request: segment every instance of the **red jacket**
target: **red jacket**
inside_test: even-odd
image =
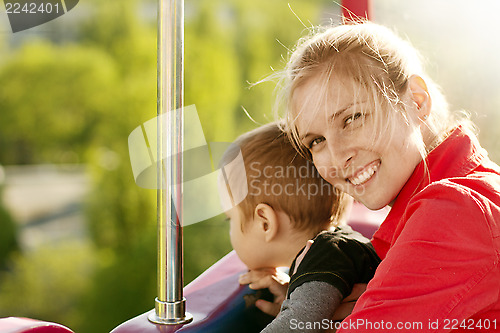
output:
[[[466,134],[459,127],[446,140],[430,153],[424,162],[420,163],[399,194],[388,216],[374,236],[372,242],[382,261],[366,291],[358,301],[352,314],[342,322],[340,332],[375,332],[379,331],[436,332],[482,332],[500,332],[500,168],[488,159],[486,151],[481,148],[475,138]]]

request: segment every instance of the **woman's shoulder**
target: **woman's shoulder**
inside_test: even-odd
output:
[[[474,234],[473,228],[482,234],[488,234],[492,237],[500,237],[500,176],[492,173],[475,173],[466,177],[447,178],[431,183],[411,199],[405,213],[405,220],[416,222],[421,226],[425,225],[447,229],[451,228]]]
[[[414,197],[412,201],[427,200],[433,198],[453,204],[463,205],[467,203],[480,206],[487,205],[492,205],[500,208],[500,175],[494,172],[478,171],[480,172],[474,172],[462,177],[455,177],[442,179],[434,182],[428,185]]]

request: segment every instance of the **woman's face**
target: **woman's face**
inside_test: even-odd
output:
[[[300,140],[310,151],[315,165],[322,177],[336,187],[345,192],[371,209],[380,209],[393,202],[421,159],[416,138],[418,138],[419,128],[409,126],[400,111],[396,113],[391,131],[384,131],[378,127],[374,115],[375,110],[371,107],[367,92],[359,89],[355,100],[355,85],[350,82],[343,82],[339,79],[332,79],[327,93],[328,103],[312,103],[321,98],[322,81],[313,77],[295,89],[292,102],[296,113],[296,125]],[[416,105],[408,93],[407,100],[408,117],[416,117]],[[387,112],[396,112],[393,110],[383,110]],[[310,107],[319,104],[319,107]]]

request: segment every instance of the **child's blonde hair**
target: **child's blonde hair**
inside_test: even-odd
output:
[[[260,203],[268,204],[275,210],[284,212],[290,217],[293,227],[299,230],[311,230],[313,235],[327,227],[334,225],[341,220],[346,209],[350,202],[348,197],[335,188],[321,177],[312,163],[298,154],[279,123],[270,123],[246,133],[236,139],[233,146],[226,151],[221,161],[223,165],[228,163],[241,152],[243,157],[246,179],[241,179],[242,171],[226,168],[227,181],[232,187],[246,185],[248,186],[248,194],[239,206],[243,215],[243,221],[253,220],[255,207]]]
[[[432,98],[432,111],[426,123],[435,139],[426,146],[421,136],[419,138],[420,151],[423,157],[445,137],[450,128],[456,125],[456,121],[450,114],[446,100],[436,84],[425,75],[420,58],[416,50],[407,42],[398,37],[390,29],[368,22],[327,28],[320,32],[315,32],[310,36],[300,40],[290,58],[281,81],[277,87],[282,90],[277,99],[278,106],[284,106],[286,111],[286,129],[292,141],[306,157],[309,153],[299,139],[295,122],[298,115],[304,110],[297,110],[293,97],[295,90],[312,78],[320,79],[322,83],[317,95],[306,102],[308,109],[317,109],[329,102],[328,98],[332,97],[328,88],[330,82],[335,78],[341,78],[343,84],[352,84],[354,95],[354,103],[366,102],[366,110],[373,111],[375,124],[373,136],[378,139],[391,134],[398,114],[406,119],[406,124],[415,128],[416,124],[407,116],[406,104],[402,97],[408,88],[410,78],[414,73],[423,78],[427,85],[429,93]],[[361,89],[368,92],[369,101],[361,101],[359,94]]]

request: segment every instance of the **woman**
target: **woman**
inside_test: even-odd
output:
[[[359,299],[351,315],[338,325],[340,332],[408,331],[445,332],[453,329],[459,331],[500,331],[500,168],[490,161],[470,130],[470,122],[452,116],[442,95],[433,82],[426,77],[415,50],[387,29],[369,22],[331,28],[301,41],[288,62],[284,84],[287,130],[301,153],[311,158],[323,178],[369,208],[374,210],[390,205],[391,211],[371,241],[382,261],[367,289]]]

